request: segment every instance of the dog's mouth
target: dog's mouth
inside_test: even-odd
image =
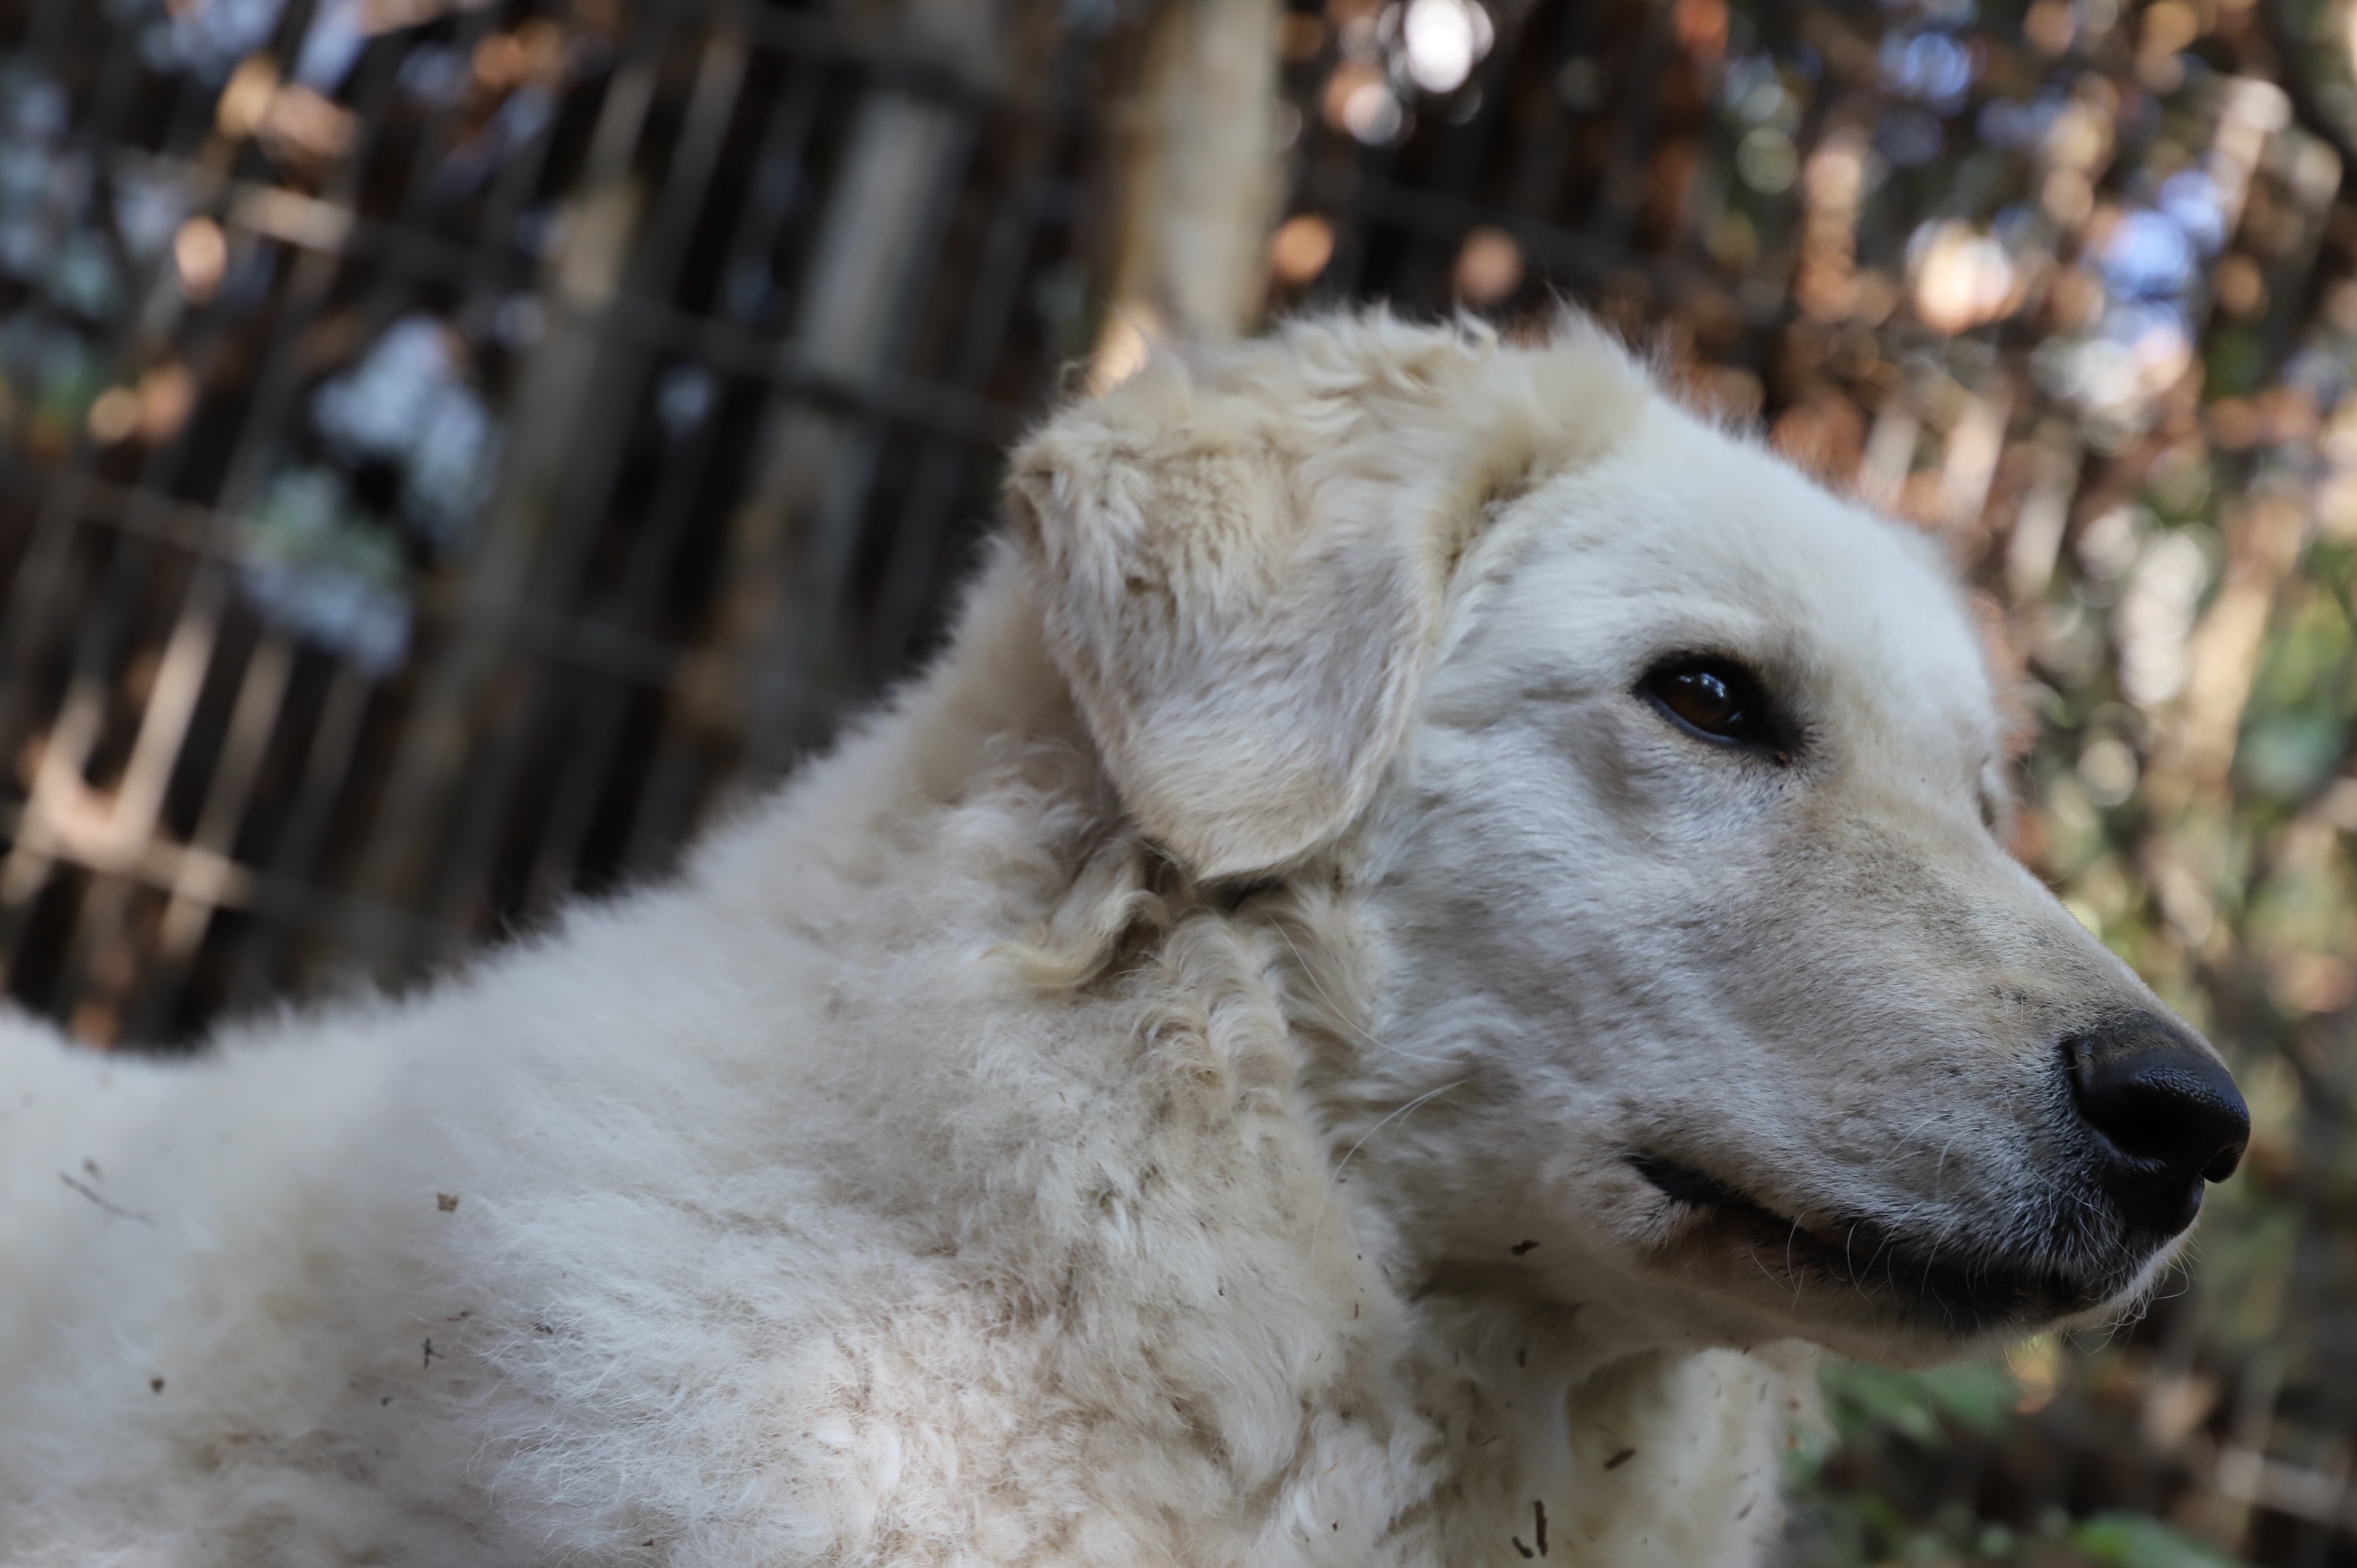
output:
[[[1832,1289],[1859,1299],[1877,1315],[1900,1317],[1910,1326],[1960,1337],[1977,1337],[1996,1329],[2028,1329],[2097,1307],[2115,1294],[2119,1282],[2095,1283],[2031,1259],[2006,1256],[1986,1247],[1922,1246],[1871,1219],[1846,1218],[1805,1223],[1777,1212],[1708,1174],[1655,1155],[1632,1155],[1630,1164],[1651,1186],[1679,1206],[1679,1242],[1690,1246],[1737,1246],[1782,1290]]]

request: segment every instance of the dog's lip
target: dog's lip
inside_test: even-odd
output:
[[[1860,1219],[1836,1224],[1837,1240],[1758,1202],[1736,1187],[1693,1166],[1647,1152],[1630,1155],[1630,1165],[1655,1189],[1678,1203],[1709,1213],[1709,1229],[1721,1239],[1736,1240],[1798,1282],[1810,1279],[1853,1292],[1871,1302],[1968,1337],[2003,1326],[2029,1326],[2094,1307],[2114,1294],[2031,1262],[2010,1267],[1981,1257],[1962,1262],[1937,1250],[1913,1247],[1881,1224]]]
[[[1673,1199],[1700,1207],[1749,1208],[1770,1219],[1780,1219],[1731,1187],[1695,1169],[1647,1153],[1631,1155],[1631,1165],[1652,1186]]]

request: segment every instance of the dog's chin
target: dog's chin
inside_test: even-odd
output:
[[[1955,1242],[1915,1236],[1865,1218],[1801,1219],[1779,1212],[1699,1170],[1656,1156],[1638,1155],[1630,1164],[1656,1194],[1649,1243],[1658,1262],[1751,1300],[1782,1329],[1842,1351],[1887,1360],[1928,1361],[1950,1357],[1973,1345],[2105,1316],[2139,1294],[2173,1242],[2091,1271],[2059,1267],[2033,1245]]]

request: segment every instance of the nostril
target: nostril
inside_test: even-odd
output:
[[[2220,1172],[2218,1180],[2232,1173],[2248,1137],[2247,1117],[2241,1098],[2223,1071],[2202,1060],[2190,1064],[2165,1057],[2141,1056],[2099,1067],[2079,1077],[2079,1101],[2083,1113],[2123,1152],[2177,1168]]]
[[[2164,1019],[2150,1016],[2072,1037],[2063,1043],[2075,1102],[2082,1117],[2101,1136],[2098,1155],[2103,1184],[2134,1226],[2173,1232],[2189,1224],[2199,1206],[2202,1181],[2222,1181],[2233,1174],[2248,1142],[2248,1112],[2231,1076],[2211,1053]]]

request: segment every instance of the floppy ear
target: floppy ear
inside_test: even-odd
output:
[[[1009,482],[1009,519],[1034,564],[1049,650],[1071,686],[1123,803],[1145,832],[1202,877],[1267,872],[1322,845],[1357,818],[1401,748],[1439,630],[1448,576],[1493,499],[1517,490],[1553,458],[1577,456],[1634,400],[1608,392],[1642,384],[1619,351],[1581,328],[1573,345],[1529,353],[1502,349],[1484,333],[1406,327],[1379,316],[1297,325],[1276,339],[1182,360],[1164,355],[1101,400],[1067,410],[1017,452]]]

